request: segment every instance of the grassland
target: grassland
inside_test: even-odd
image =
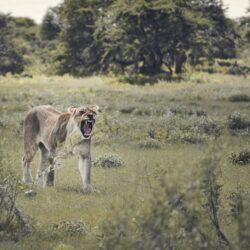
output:
[[[72,105],[97,104],[101,109],[93,136],[92,153],[94,159],[105,154],[117,155],[125,162],[125,167],[107,169],[94,167],[92,174],[93,185],[100,192],[84,195],[81,191],[81,181],[77,166],[77,160],[73,157],[62,162],[64,167],[57,172],[55,188],[42,189],[32,186],[37,192],[37,197],[30,199],[21,192],[16,203],[30,219],[35,228],[33,233],[16,242],[6,241],[0,243],[0,249],[97,249],[99,228],[104,221],[117,219],[121,213],[127,215],[127,221],[148,212],[153,198],[161,193],[162,180],[171,188],[182,190],[199,181],[201,176],[200,161],[207,156],[208,149],[216,137],[220,150],[220,171],[219,182],[223,187],[221,194],[221,222],[224,232],[231,238],[234,248],[237,244],[235,224],[225,215],[229,212],[228,196],[239,187],[246,192],[250,190],[249,177],[250,179],[249,165],[241,167],[235,166],[229,160],[231,153],[237,153],[244,149],[249,149],[250,103],[246,96],[250,96],[249,78],[219,74],[196,73],[182,81],[173,83],[161,81],[152,85],[139,86],[122,83],[115,77],[96,77],[77,79],[68,76],[60,77],[39,76],[32,78],[19,78],[10,76],[0,77],[0,113],[1,151],[5,169],[21,179],[22,171],[21,162],[23,150],[22,141],[22,127],[24,115],[31,107],[44,104],[50,104],[63,111]],[[53,225],[58,225],[63,221],[80,221],[84,222],[86,234],[69,233],[53,234]],[[230,129],[229,115],[240,116],[241,122],[245,123],[245,127],[238,129]],[[38,153],[32,165],[33,176],[35,176],[39,160]],[[24,190],[31,188],[25,185]]]

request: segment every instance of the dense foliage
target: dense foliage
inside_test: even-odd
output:
[[[40,26],[36,25],[33,21],[27,18],[15,18],[1,14],[1,51],[2,57],[1,64],[1,75],[7,72],[20,73],[30,67],[39,68],[40,72],[54,74],[63,74],[67,73],[78,76],[109,72],[118,73],[127,73],[131,76],[140,74],[149,75],[163,74],[166,78],[171,79],[174,74],[180,74],[186,69],[185,64],[193,66],[206,62],[213,64],[216,58],[227,59],[236,58],[238,45],[242,48],[247,48],[246,44],[249,44],[249,17],[242,18],[237,22],[226,17],[224,6],[220,0],[158,0],[154,1],[148,0],[125,1],[121,0],[66,0],[57,6],[48,9]],[[37,65],[43,65],[42,69]]]
[[[14,74],[18,74],[23,72],[26,67],[30,67],[35,65],[36,57],[36,53],[40,50],[41,46],[38,35],[38,27],[32,19],[23,17],[14,18],[9,15],[4,14],[0,13],[0,70],[0,75],[4,75],[9,72]]]
[[[5,74],[8,72],[15,73],[19,73],[23,71],[23,58],[13,40],[13,28],[14,24],[11,20],[11,16],[0,13],[0,59],[1,57],[0,64],[0,74]]]
[[[60,63],[60,73],[71,73],[77,75],[82,75],[100,71],[108,71],[151,74],[155,74],[164,71],[172,75],[174,70],[177,74],[182,72],[183,66],[187,59],[194,65],[203,57],[210,59],[218,57],[223,58],[230,58],[236,56],[236,49],[235,40],[237,36],[232,21],[225,17],[224,9],[220,1],[214,0],[205,1],[201,0],[191,1],[160,0],[156,1],[141,0],[133,1],[92,1],[74,0],[64,2],[59,8],[59,19],[64,24],[59,41],[63,47],[63,54],[59,57]]]

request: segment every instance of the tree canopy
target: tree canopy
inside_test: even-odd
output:
[[[24,66],[24,62],[23,58],[21,54],[18,50],[18,48],[14,41],[14,26],[15,24],[10,16],[2,13],[0,13],[0,75],[5,74],[9,72],[14,73],[19,73],[23,71]]]
[[[153,75],[163,72],[170,75],[182,73],[186,62],[194,66],[204,59],[212,62],[217,58],[235,58],[237,50],[237,40],[240,34],[244,42],[249,41],[249,30],[247,17],[241,19],[239,24],[225,16],[225,10],[221,0],[79,0],[64,0],[60,5],[48,9],[39,28],[34,21],[28,18],[14,18],[4,14],[0,14],[0,51],[1,55],[0,74],[5,74],[6,72],[19,73],[24,69],[25,63],[31,63],[36,59],[45,65],[51,65],[55,74],[63,74],[67,73],[77,76],[106,72]]]
[[[183,65],[188,58],[192,64],[196,64],[202,56],[211,60],[216,57],[223,58],[230,58],[235,56],[236,52],[235,40],[237,35],[232,21],[225,16],[225,11],[221,1],[215,0],[137,0],[111,0],[107,1],[93,0],[66,0],[59,6],[59,17],[63,27],[61,32],[60,41],[64,48],[63,55],[59,57],[61,73],[71,73],[77,75],[83,75],[99,71],[127,71],[137,73],[154,74],[166,69],[172,74],[173,70],[177,73],[181,73]]]

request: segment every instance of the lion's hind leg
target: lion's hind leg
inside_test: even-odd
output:
[[[39,122],[34,112],[29,112],[25,118],[24,123],[24,146],[23,167],[23,181],[26,183],[31,183],[33,182],[30,168],[30,164],[36,153],[38,149],[37,140],[37,136],[39,129]]]
[[[43,143],[39,143],[39,147],[41,154],[41,158],[40,165],[38,173],[37,180],[38,185],[43,186],[41,187],[49,186],[53,186],[54,184],[54,179],[53,158],[51,158],[49,152],[46,148]]]
[[[54,186],[55,173],[54,166],[54,159],[52,158],[47,159],[49,160],[50,166],[47,177],[47,183],[46,181],[47,186]]]
[[[36,145],[32,145],[34,146],[29,148],[31,149],[25,151],[23,158],[23,182],[26,183],[32,183],[33,181],[33,180],[30,168],[30,164],[33,158],[37,151],[37,147]]]
[[[40,186],[45,187],[46,185],[46,172],[49,166],[48,157],[48,151],[42,143],[39,143],[40,154],[41,156],[40,160],[40,164],[37,175],[37,184]]]

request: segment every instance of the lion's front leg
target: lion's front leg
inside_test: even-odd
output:
[[[91,184],[91,156],[89,155],[80,155],[79,158],[79,170],[82,178],[83,184],[83,191],[86,193],[93,192],[94,190]]]

